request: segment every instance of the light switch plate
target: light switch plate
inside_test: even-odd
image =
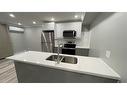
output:
[[[110,58],[111,52],[112,51],[106,50],[106,57],[109,58]]]

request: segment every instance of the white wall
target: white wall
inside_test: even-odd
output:
[[[86,28],[84,27],[86,26],[82,26],[86,29],[82,30],[81,34],[81,38],[77,40],[76,39],[76,43],[77,47],[82,48],[90,48],[90,43],[91,31]]]
[[[38,27],[31,27],[25,28],[25,29],[24,33],[14,32],[9,32],[13,48],[14,53],[17,53],[22,52],[26,50],[41,51],[41,38],[42,26]]]
[[[55,23],[54,22],[50,22],[48,23],[43,23],[42,25],[42,29],[45,30],[54,30],[55,28]]]
[[[26,42],[25,37],[24,33],[13,32],[9,32],[12,45],[14,53],[18,53],[23,51],[26,50],[26,47],[25,40]]]
[[[26,42],[27,50],[40,51],[41,51],[41,38],[42,26],[38,27],[31,27],[25,28],[25,38]]]
[[[118,13],[103,13],[99,16],[97,18],[93,24],[92,27],[91,32],[92,30],[91,37],[90,54],[90,56],[96,56],[101,58],[110,66],[121,76],[122,82],[127,82],[127,41],[127,13],[125,12],[122,12]],[[107,58],[106,55],[106,50],[107,50],[111,51],[111,55],[110,58]]]

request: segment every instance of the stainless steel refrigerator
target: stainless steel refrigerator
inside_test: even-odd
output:
[[[54,40],[54,30],[43,30],[41,34],[41,39],[42,51],[45,52],[53,52],[54,50],[54,45],[55,47],[54,43],[55,45]]]

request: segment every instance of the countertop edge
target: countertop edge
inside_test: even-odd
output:
[[[16,61],[30,64],[35,65],[47,67],[57,69],[68,71],[77,73],[86,74],[93,75],[94,76],[106,78],[110,79],[121,80],[120,76],[118,77],[117,77],[106,75],[99,74],[90,72],[82,71],[71,69],[66,68],[62,67],[64,68],[60,67],[57,67],[49,65],[41,64],[37,63],[33,62],[35,63],[26,61],[17,60],[9,58],[6,59],[10,59]],[[60,64],[55,64],[58,65]]]

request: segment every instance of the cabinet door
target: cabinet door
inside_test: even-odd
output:
[[[81,48],[76,48],[76,55],[84,56],[88,56],[89,54],[89,49]]]
[[[7,31],[7,26],[5,25],[0,25],[0,59],[3,58],[8,57],[6,56],[12,55],[12,50],[11,43],[9,37],[9,35]]]

